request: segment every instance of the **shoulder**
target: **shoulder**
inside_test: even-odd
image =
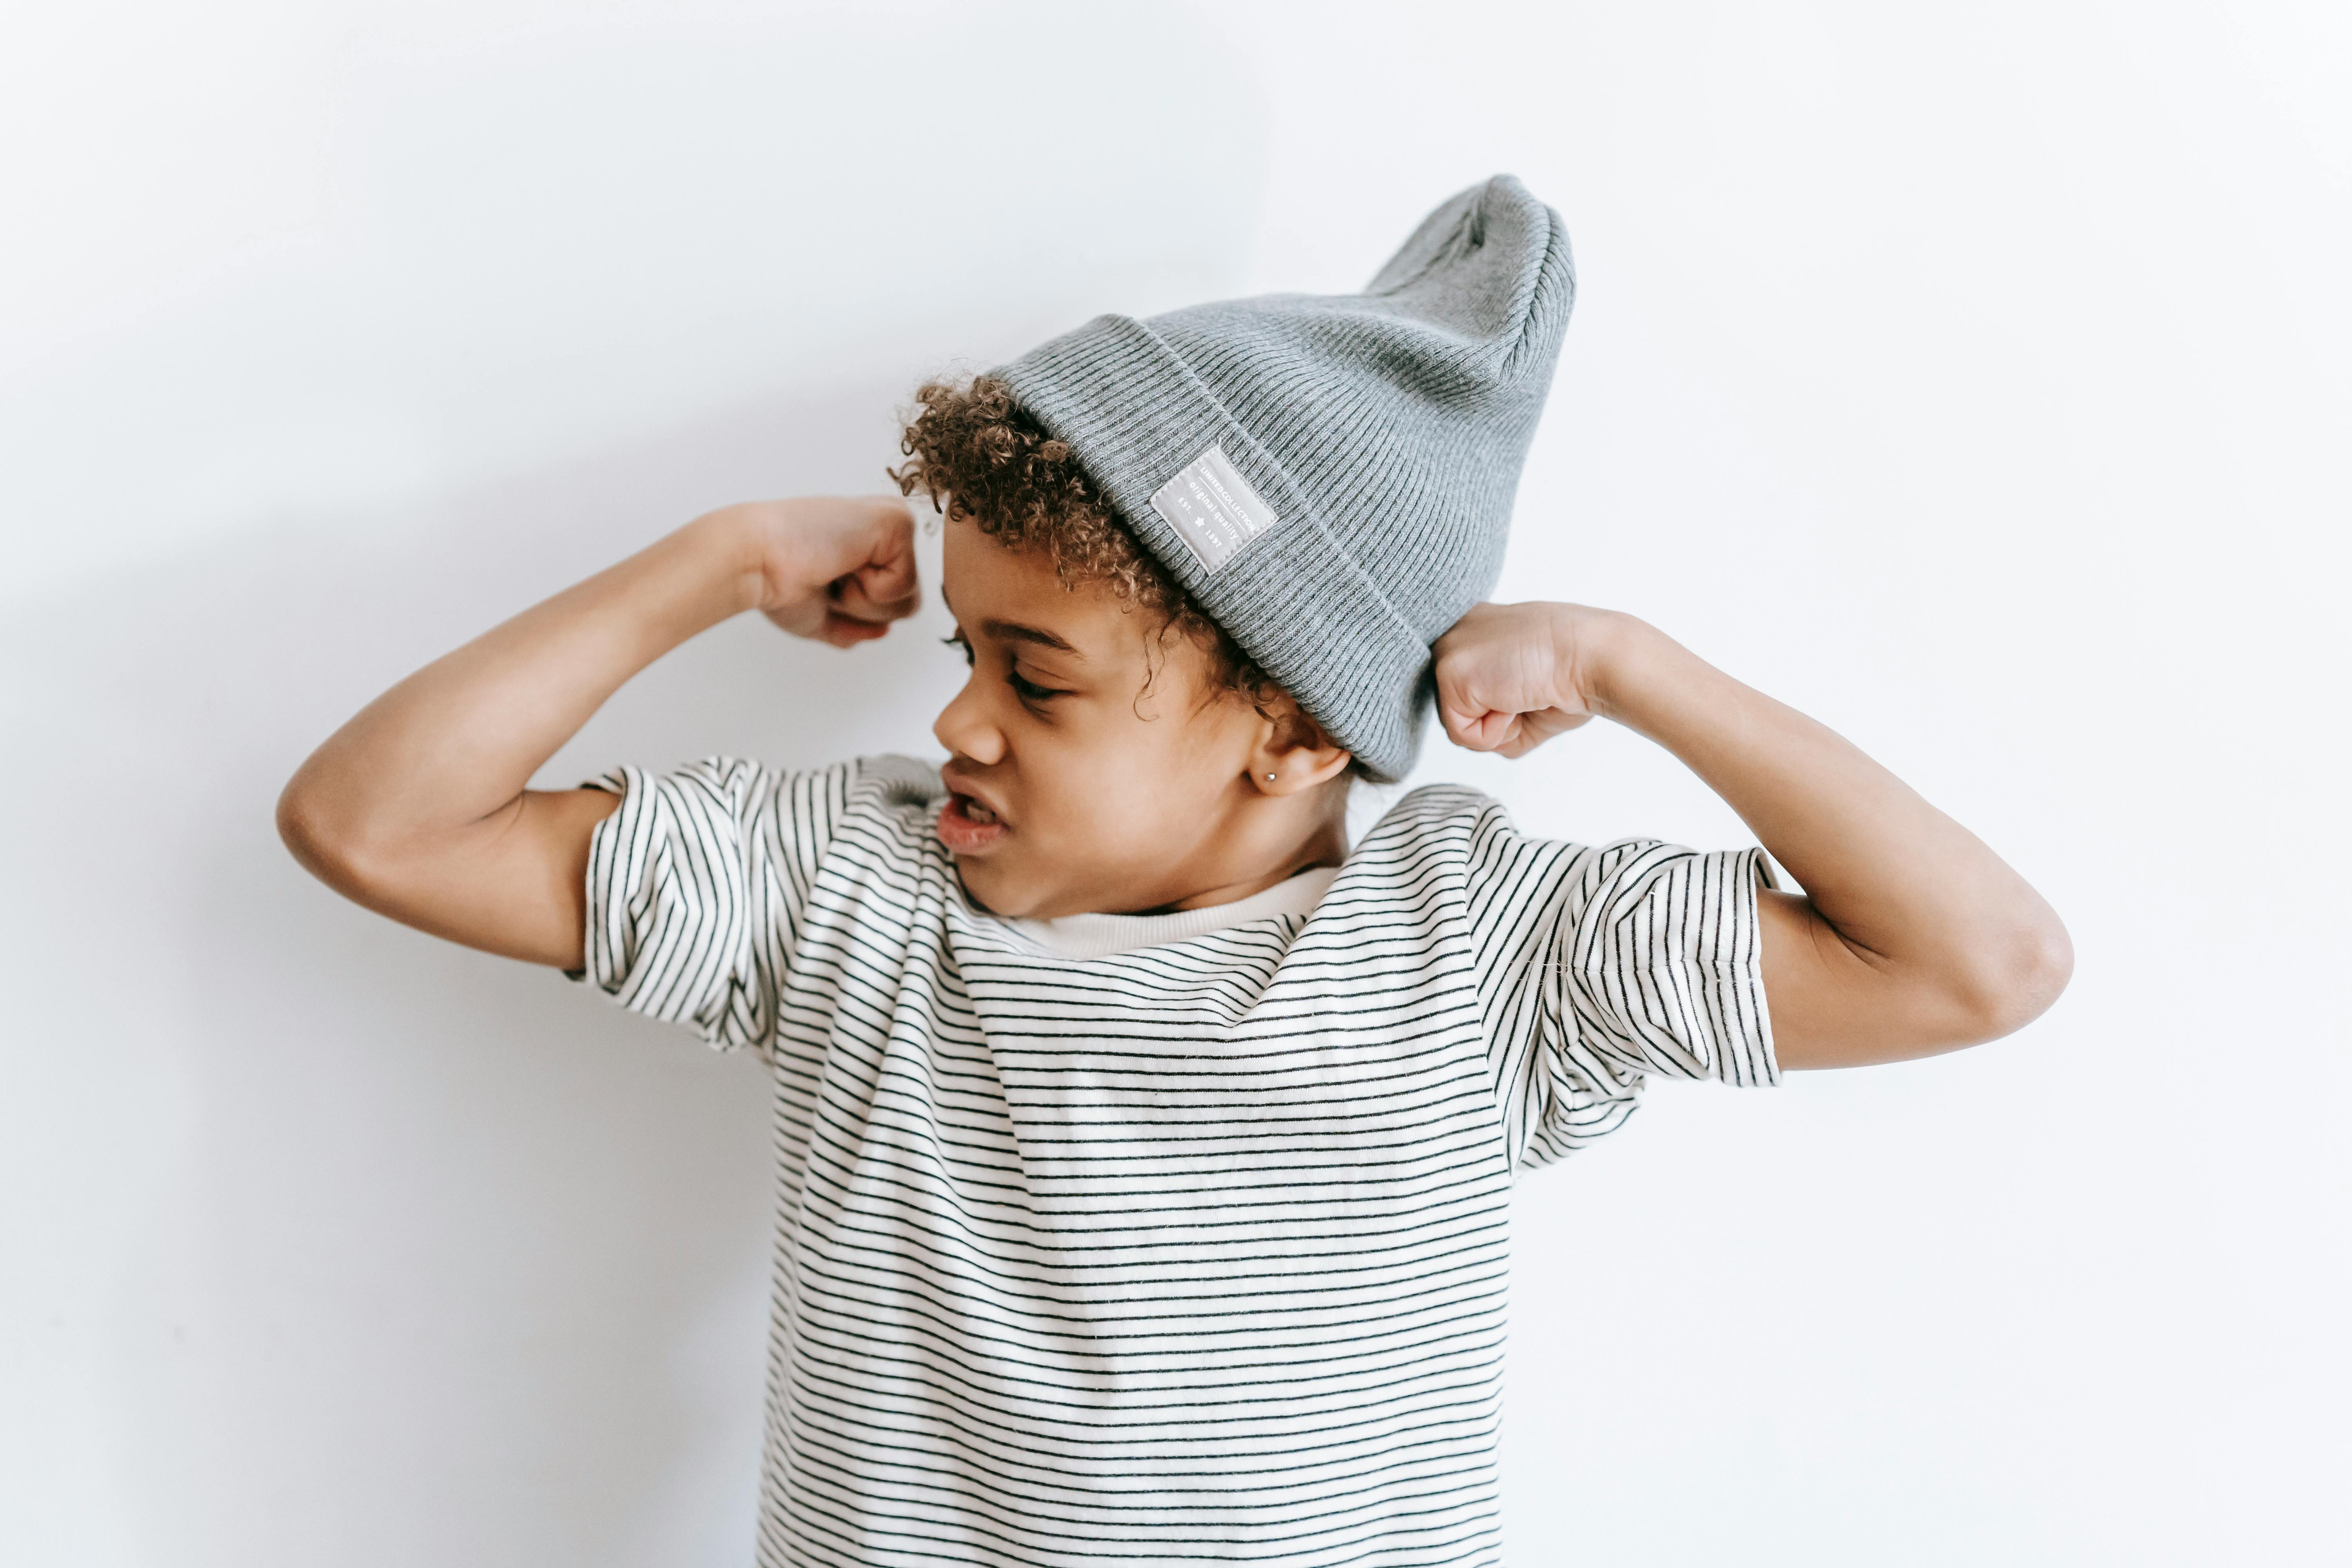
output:
[[[1382,837],[1413,837],[1457,830],[1503,808],[1488,795],[1469,785],[1448,783],[1424,784],[1409,791],[1386,808],[1365,841]]]
[[[928,813],[946,794],[936,766],[915,758],[898,754],[883,754],[860,758],[836,765],[835,771],[844,773],[847,789],[856,797],[880,810],[900,815]]]
[[[838,775],[845,816],[901,840],[936,840],[934,816],[945,792],[935,766],[917,759],[895,753],[857,758],[828,771]]]
[[[810,770],[784,770],[743,758],[715,756],[687,764],[656,779],[636,768],[624,767],[594,783],[600,787],[615,788],[641,780],[754,807],[792,798],[827,799],[850,806],[897,814],[919,813],[935,804],[944,791],[935,766],[903,755],[887,754],[850,759]]]
[[[1390,859],[1422,858],[1453,859],[1466,867],[1490,856],[1497,843],[1521,840],[1505,806],[1478,789],[1460,784],[1433,784],[1414,788],[1390,806],[1362,840],[1360,849]]]
[[[624,795],[624,808],[604,825],[610,832],[625,832],[639,822],[645,830],[666,829],[695,841],[730,842],[807,854],[820,851],[845,833],[855,833],[919,853],[923,841],[936,841],[932,813],[943,791],[935,767],[899,754],[856,758],[807,770],[781,770],[750,759],[715,755],[658,774],[634,767],[618,768],[590,784]]]
[[[851,877],[880,876],[897,883],[950,865],[951,860],[937,834],[937,810],[946,793],[934,764],[904,755],[884,754],[858,758],[824,771],[837,795],[824,812],[830,820],[817,853],[820,859],[843,858]]]
[[[1499,899],[1509,904],[1531,897],[1549,898],[1580,886],[1608,880],[1629,861],[1672,849],[1644,839],[1596,847],[1574,841],[1532,836],[1518,829],[1504,804],[1471,786],[1448,784],[1419,787],[1395,802],[1360,845],[1356,854],[1393,879],[1401,876],[1418,883],[1435,878],[1456,887],[1475,913]]]
[[[1507,825],[1507,817],[1498,803],[1476,789],[1453,783],[1417,786],[1391,804],[1352,849],[1342,870],[1342,884],[1351,888],[1429,889],[1434,886],[1460,887],[1469,877],[1482,840],[1496,821]]]

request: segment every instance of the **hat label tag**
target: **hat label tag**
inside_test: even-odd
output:
[[[1276,514],[1230,461],[1219,445],[1213,443],[1151,495],[1150,503],[1211,574],[1216,572],[1253,539],[1279,521]]]

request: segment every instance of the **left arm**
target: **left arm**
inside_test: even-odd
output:
[[[2051,1005],[2071,975],[2072,949],[2063,926],[2042,897],[1983,843],[1832,730],[1723,674],[1638,618],[1578,605],[1476,605],[1435,647],[1439,711],[1448,735],[1465,747],[1515,757],[1596,715],[1624,724],[1670,750],[1733,806],[1806,894],[1759,893],[1764,984],[1778,1058],[1783,1068],[1860,1066],[1930,1055],[1996,1037],[2020,1028]]]

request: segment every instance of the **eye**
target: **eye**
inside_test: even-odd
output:
[[[961,648],[968,667],[974,663],[974,655],[970,642],[960,630],[940,639],[943,646]]]
[[[1016,668],[1007,672],[1007,682],[1024,702],[1039,703],[1067,693],[1058,689],[1042,687],[1024,678]]]

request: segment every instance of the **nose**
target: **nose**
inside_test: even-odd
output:
[[[1003,760],[1007,748],[1003,733],[989,719],[976,677],[969,681],[939,714],[932,728],[934,736],[952,755],[967,758],[980,766],[992,766]]]

